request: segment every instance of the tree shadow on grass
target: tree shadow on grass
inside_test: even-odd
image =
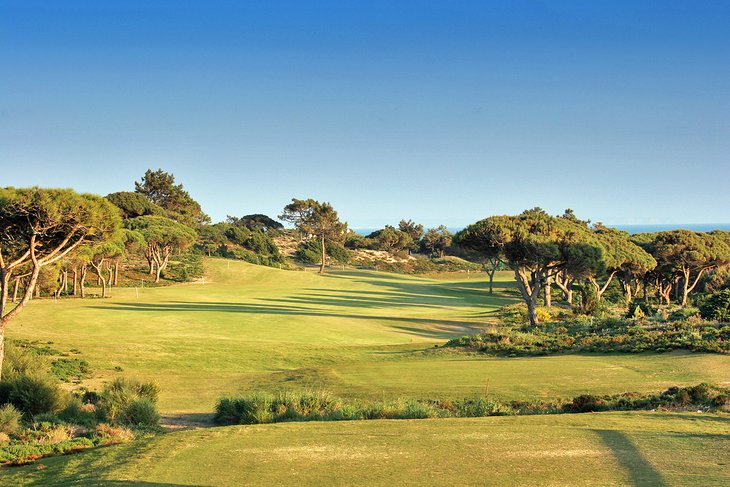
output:
[[[182,484],[150,482],[139,480],[108,480],[104,478],[106,473],[115,467],[133,463],[136,458],[145,458],[150,454],[164,460],[165,452],[150,453],[154,451],[155,438],[146,438],[129,443],[91,448],[71,455],[66,455],[44,458],[33,464],[21,467],[11,467],[7,472],[21,474],[20,485],[29,486],[130,486],[134,485],[161,487],[183,487]],[[0,485],[5,485],[2,478],[0,475]],[[185,484],[189,487],[201,487],[191,484]],[[137,471],[134,476],[142,475]],[[152,458],[153,463],[158,458]]]
[[[405,334],[415,335],[431,339],[444,339],[454,335],[478,330],[478,324],[467,321],[438,319],[399,317],[376,315],[366,315],[331,312],[306,307],[247,303],[215,302],[200,302],[196,303],[182,302],[170,302],[168,303],[118,303],[107,305],[93,305],[88,308],[109,310],[151,312],[206,312],[213,313],[217,312],[280,315],[323,317],[351,319],[377,320],[393,323],[392,328]],[[412,327],[405,326],[408,324],[417,325]]]
[[[615,430],[592,430],[611,451],[611,452],[621,467],[626,470],[630,478],[632,485],[641,486],[667,486],[668,484],[659,472],[652,466],[632,440],[623,432]]]
[[[658,420],[663,422],[668,418],[690,421],[699,421],[716,422],[730,429],[730,416],[722,415],[717,415],[705,413],[673,412],[662,412],[662,415],[649,414],[642,416],[642,419],[653,420]]]
[[[210,413],[172,413],[162,415],[161,420],[162,427],[169,431],[177,431],[186,429],[205,428],[214,426],[213,419],[213,415]]]
[[[498,307],[519,302],[516,297],[503,294],[498,291],[491,295],[487,294],[485,290],[475,290],[470,288],[450,287],[436,293],[432,292],[428,293],[402,290],[382,291],[360,290],[355,291],[339,289],[313,288],[304,290],[311,293],[293,297],[301,302],[316,302],[317,298],[328,298],[328,305],[345,306],[388,307],[396,306],[401,307],[433,308],[454,307],[478,307],[483,305]],[[435,286],[429,286],[430,291]]]

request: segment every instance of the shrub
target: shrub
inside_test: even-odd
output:
[[[9,341],[8,345],[13,345],[6,347],[4,360],[2,366],[2,378],[5,383],[23,375],[43,376],[45,374],[47,363],[44,357],[41,357],[47,353],[42,352],[44,349],[33,342],[23,342]],[[0,401],[3,399],[0,395]]]
[[[680,308],[674,311],[670,314],[668,319],[671,321],[685,321],[691,319],[696,318],[700,316],[699,309],[692,307],[687,307],[683,308]]]
[[[57,443],[37,444],[30,445],[24,444],[7,446],[0,449],[0,462],[12,465],[21,465],[26,464],[47,456],[72,453],[94,446],[92,441],[87,438],[76,438]]]
[[[12,404],[24,413],[32,416],[43,413],[50,413],[58,411],[63,404],[65,398],[65,394],[55,383],[44,377],[37,377],[23,374],[5,382],[2,393],[7,394],[6,401]]]
[[[4,404],[0,409],[0,433],[9,434],[16,433],[20,428],[20,422],[23,414],[15,408],[12,404]]]
[[[564,410],[568,412],[580,413],[585,412],[589,412],[604,411],[608,409],[605,399],[592,395],[581,395],[576,397],[569,403],[564,406]]]
[[[120,421],[125,424],[141,427],[153,427],[158,425],[160,420],[160,416],[153,402],[146,398],[139,398],[129,403],[124,410]]]
[[[707,410],[728,409],[730,405],[730,389],[704,384],[683,388],[673,387],[659,394],[625,393],[605,396],[581,395],[567,401],[537,402],[515,401],[508,403],[484,397],[472,397],[453,401],[387,400],[374,402],[344,401],[333,397],[325,392],[281,392],[277,394],[255,393],[235,398],[221,398],[216,408],[215,422],[219,424],[239,424],[270,423],[282,421],[401,419],[416,419],[442,417],[476,417],[508,415],[548,414],[624,410],[645,410],[659,407],[679,409],[685,409],[701,407]]]
[[[321,244],[319,240],[315,239],[311,239],[300,243],[297,249],[296,254],[297,259],[306,264],[318,264],[321,260]],[[342,244],[326,241],[325,245],[328,259],[344,264],[350,262],[351,258],[351,254]]]
[[[627,318],[640,319],[654,314],[654,310],[642,299],[634,299],[629,303],[626,315]]]
[[[450,340],[443,347],[463,348],[472,351],[511,356],[537,355],[562,352],[616,352],[633,353],[649,351],[661,352],[678,349],[718,353],[730,353],[730,327],[717,324],[692,321],[681,321],[665,323],[642,322],[610,318],[588,322],[578,319],[565,323],[543,323],[536,327],[510,328],[494,329],[478,335],[466,336]]]
[[[99,395],[98,402],[100,413],[113,422],[118,420],[124,421],[128,418],[127,414],[131,404],[141,399],[145,399],[154,406],[156,403],[159,392],[159,388],[155,383],[151,382],[144,383],[136,380],[119,378],[106,385]],[[141,413],[143,408],[147,408],[147,406],[138,405],[133,407],[136,413]]]
[[[730,321],[730,289],[725,289],[710,295],[700,307],[700,313],[702,318],[724,322]]]
[[[483,397],[476,397],[459,400],[454,402],[454,409],[457,416],[462,417],[480,417],[500,415],[504,415],[509,413],[509,409],[499,402]]]
[[[96,410],[93,404],[83,404],[81,400],[77,397],[72,397],[67,402],[66,406],[58,415],[59,419],[65,422],[82,426],[87,428],[91,428],[95,427],[98,421]]]
[[[100,423],[95,429],[93,436],[92,436],[97,444],[104,445],[108,445],[122,443],[130,441],[134,438],[134,434],[129,429],[121,427],[115,427],[105,423]]]

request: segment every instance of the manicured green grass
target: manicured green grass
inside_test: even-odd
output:
[[[730,435],[730,417],[726,415],[686,413],[596,413],[550,416],[495,417],[474,419],[289,423],[189,430],[130,444],[97,449],[70,456],[45,459],[38,465],[0,470],[0,481],[5,485],[178,485],[217,486],[242,485],[505,485],[727,485],[730,481],[730,453],[727,446]]]
[[[383,397],[451,398],[486,393],[509,399],[567,397],[582,393],[611,393],[629,391],[656,392],[667,386],[707,381],[721,384],[730,381],[730,356],[676,353],[661,355],[574,355],[528,358],[499,358],[423,352],[455,336],[477,332],[493,320],[496,307],[515,301],[509,273],[499,274],[496,295],[487,295],[485,277],[454,273],[443,280],[364,271],[333,272],[322,277],[311,272],[287,271],[215,259],[207,261],[208,272],[205,283],[143,289],[125,288],[114,289],[111,299],[35,301],[8,328],[7,337],[52,341],[59,350],[78,349],[93,371],[93,377],[83,383],[92,388],[119,375],[158,380],[161,387],[161,408],[164,413],[209,413],[220,396],[243,390],[322,387],[344,397],[378,398]]]
[[[459,398],[482,393],[502,399],[551,399],[584,393],[657,392],[670,385],[686,385],[706,381],[726,385],[730,379],[730,356],[708,354],[572,355],[523,358],[498,358],[434,350],[433,346],[459,335],[479,332],[494,322],[497,307],[515,301],[510,274],[498,275],[497,294],[488,296],[485,278],[459,273],[439,278],[411,277],[385,273],[346,271],[320,276],[310,272],[286,271],[221,260],[208,260],[205,283],[141,289],[115,288],[110,299],[34,301],[7,330],[8,338],[49,341],[56,350],[80,350],[73,356],[88,361],[93,377],[83,382],[92,389],[117,376],[131,376],[160,382],[162,411],[179,422],[207,420],[218,397],[242,391],[321,387],[345,398]],[[430,420],[299,423],[195,429],[73,455],[40,460],[42,467],[0,468],[0,485],[203,485],[282,484],[341,485],[361,484],[582,485],[727,485],[730,421],[727,414],[678,414],[634,412],[573,415]]]

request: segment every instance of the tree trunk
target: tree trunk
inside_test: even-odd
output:
[[[76,267],[74,267],[73,272],[73,287],[72,294],[73,296],[77,296],[78,290],[78,272]]]
[[[0,378],[2,378],[2,366],[4,362],[4,338],[5,324],[1,318],[0,319]]]
[[[101,298],[107,298],[107,281],[104,275],[104,269],[105,259],[101,259],[98,264],[93,261],[92,260],[91,264],[95,271],[97,275],[97,283],[101,286],[102,290]]]
[[[536,310],[537,306],[537,300],[539,296],[540,287],[540,279],[538,274],[534,273],[532,274],[532,283],[523,270],[518,267],[513,267],[518,287],[527,306],[528,310],[528,317],[532,326],[538,325],[539,321]]]
[[[11,275],[12,271],[4,267],[0,269],[0,320],[2,319],[7,301],[8,295],[9,290],[8,289],[10,283]],[[0,321],[0,327],[2,325],[2,321]]]
[[[632,287],[631,282],[629,282],[624,286],[627,302],[631,302],[633,298]]]
[[[324,272],[326,260],[326,252],[325,239],[323,235],[321,238],[321,251],[322,249],[321,262],[319,272],[321,274],[325,273]]]
[[[3,373],[3,362],[5,359],[5,324],[0,317],[0,379],[2,379]]]
[[[558,273],[555,277],[554,282],[562,292],[565,300],[568,304],[572,304],[573,298],[572,280],[564,273]]]
[[[684,276],[683,279],[682,302],[682,307],[686,307],[688,300],[688,296],[691,291],[696,287],[704,271],[702,268],[698,273],[693,283],[690,285],[690,270],[688,269],[683,272]]]
[[[589,281],[595,287],[597,297],[597,301],[601,301],[604,293],[608,287],[616,273],[614,270],[608,277],[606,281],[602,287],[594,277],[589,277]]]
[[[113,265],[110,261],[107,265],[108,279],[107,281],[110,287],[113,286],[114,278],[114,271],[113,273],[114,268]]]
[[[113,285],[116,286],[118,285],[119,272],[119,268],[120,264],[119,261],[117,261],[114,266],[114,274]]]
[[[673,286],[671,282],[667,283],[662,283],[661,281],[657,283],[657,291],[660,297],[666,305],[671,305],[671,294]]]
[[[155,281],[153,282],[158,283],[160,282],[162,269],[160,266],[156,266]]]
[[[150,275],[154,275],[155,273],[155,262],[152,249],[147,248],[149,249],[145,252],[145,256],[148,262],[149,268],[148,274]]]
[[[550,308],[552,305],[552,297],[551,292],[552,294],[551,281],[552,281],[550,277],[549,277],[545,280],[544,289],[544,306]]]
[[[87,266],[83,265],[82,267],[81,265],[80,287],[80,294],[81,298],[85,298],[85,282],[88,270]]]
[[[15,279],[14,284],[13,294],[12,301],[13,303],[17,303],[17,296],[19,288],[20,280],[19,276],[18,278]]]

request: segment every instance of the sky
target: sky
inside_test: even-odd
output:
[[[409,218],[428,225],[461,226],[494,214],[514,214],[537,205],[556,215],[571,207],[579,217],[614,224],[730,222],[730,2],[722,1],[427,1],[133,0],[75,1],[0,0],[0,186],[67,187],[100,194],[131,189],[147,168],[171,171],[214,220],[251,213],[278,214],[291,197],[329,200],[351,227],[377,227]]]

